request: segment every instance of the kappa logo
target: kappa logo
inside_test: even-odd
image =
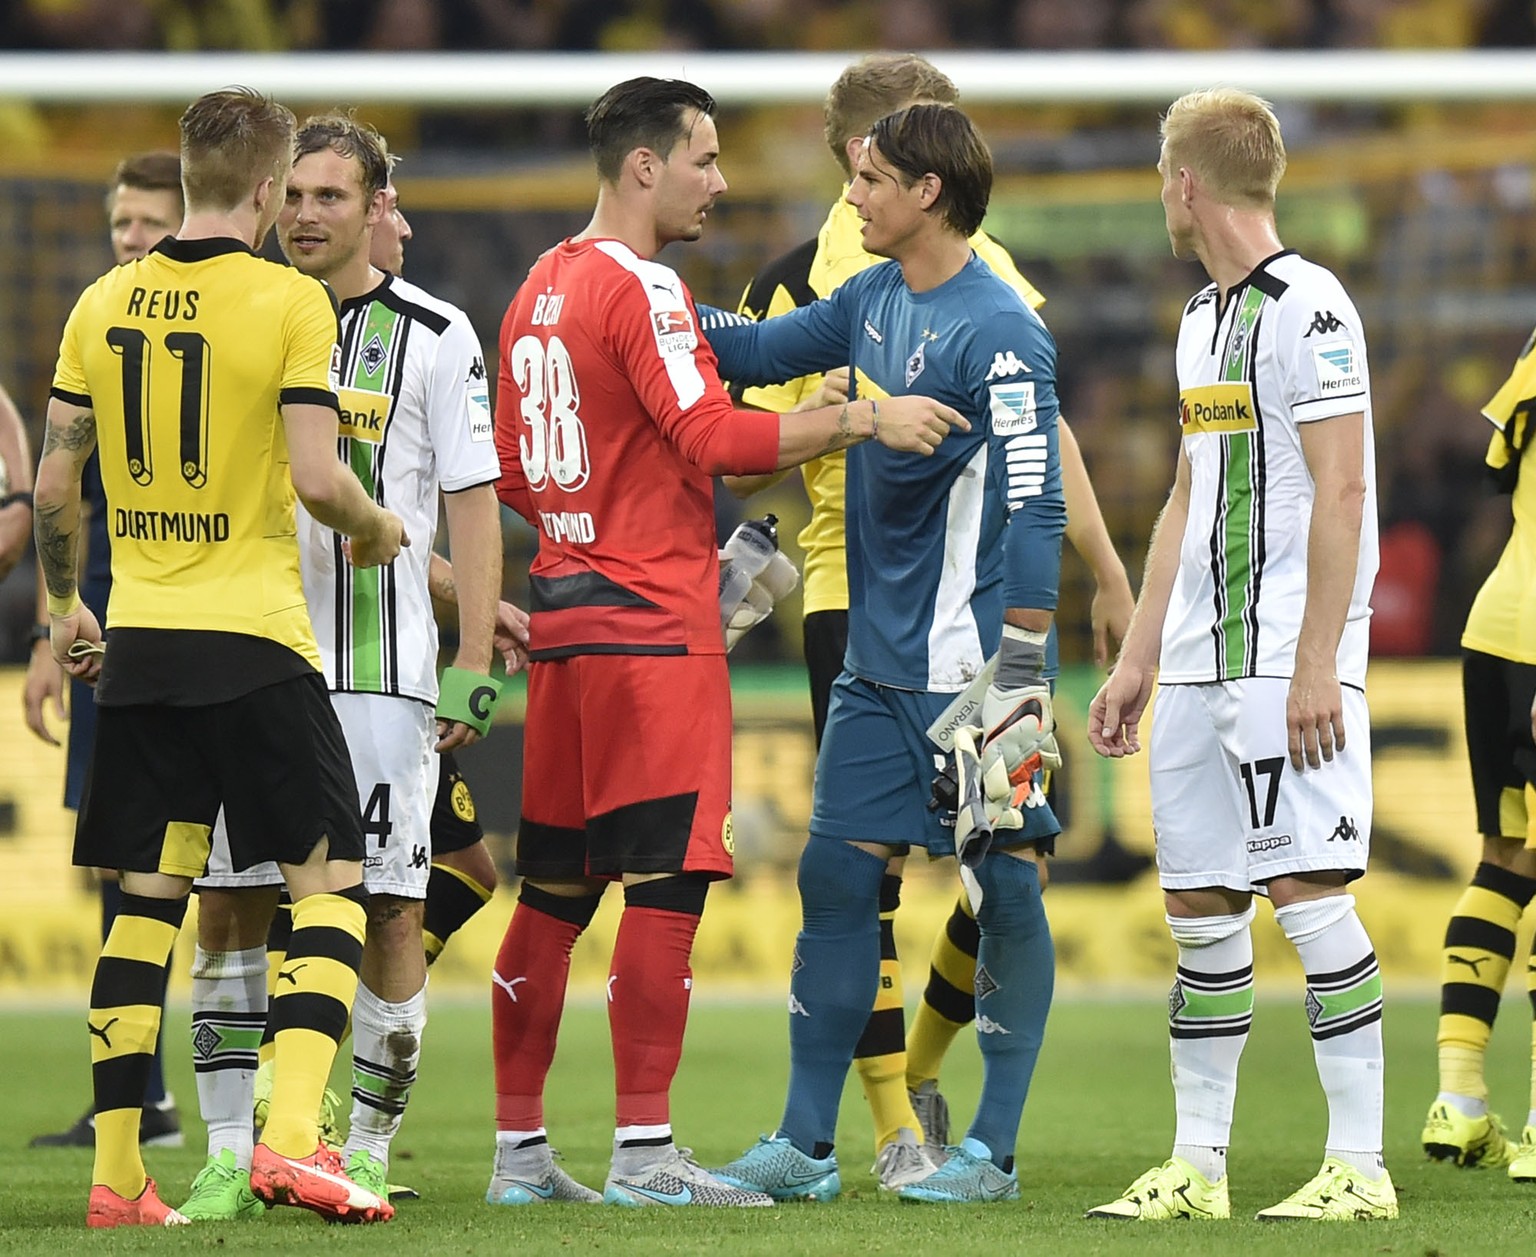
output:
[[[905,383],[909,388],[925,369],[925,344],[921,343],[907,361],[905,367]]]
[[[473,360],[469,369],[468,379],[470,382],[479,381],[483,382],[486,378],[486,370],[482,358],[477,354]]]
[[[1341,816],[1335,829],[1328,839],[1329,842],[1339,841],[1343,842],[1358,841],[1359,833],[1354,819],[1346,816]]]
[[[377,374],[387,354],[385,347],[377,331],[363,348],[359,356],[366,370],[370,375]]]
[[[863,325],[865,334],[876,344],[883,344],[883,336],[866,317]]]
[[[788,995],[788,1010],[790,1014],[810,1018],[809,1012],[793,992]]]
[[[1309,338],[1314,334],[1330,334],[1339,330],[1344,324],[1330,311],[1316,311],[1312,323],[1303,338]]]
[[[1011,1035],[1013,1033],[1000,1023],[986,1015],[978,1013],[975,1022],[976,1028],[979,1033],[988,1034]]]
[[[419,844],[413,846],[412,856],[410,864],[411,869],[424,869],[429,867],[430,861],[426,849]]]
[[[1280,835],[1272,835],[1261,838],[1248,840],[1247,849],[1250,854],[1260,854],[1291,845],[1293,841],[1292,836],[1285,834]]]
[[[995,379],[1010,377],[1021,372],[1032,373],[1031,368],[1017,357],[1012,350],[996,353],[984,382],[989,382]]]

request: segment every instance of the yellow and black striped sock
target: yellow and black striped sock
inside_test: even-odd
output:
[[[267,961],[267,990],[269,1011],[275,999],[278,975],[287,953],[292,927],[292,903],[287,891],[283,890],[270,924],[266,943]],[[275,1048],[273,1040],[273,1021],[269,1014],[258,1050],[258,1066],[265,1066],[273,1059]]]
[[[887,874],[882,877],[879,900],[881,961],[879,983],[872,1012],[855,1050],[854,1059],[874,1121],[877,1151],[896,1138],[897,1131],[904,1127],[913,1132],[920,1144],[923,1140],[922,1128],[912,1109],[906,1086],[904,995],[901,970],[894,938],[894,919],[900,903],[901,877]]]
[[[1516,946],[1516,931],[1525,907],[1536,893],[1536,881],[1483,861],[1457,903],[1446,931],[1442,957],[1441,1012],[1437,1034],[1440,1092],[1486,1100],[1484,1065],[1486,1050]]]
[[[356,990],[365,930],[367,894],[360,885],[343,891],[305,896],[294,904],[292,933],[269,1016],[275,1043],[274,1081],[269,1114],[262,1141],[277,1154],[301,1159],[314,1153],[318,1144],[317,1114],[340,1039],[348,1025]]]
[[[445,864],[434,862],[431,868],[426,894],[423,919],[423,940],[428,967],[436,961],[450,937],[490,900],[493,892],[466,873]]]
[[[934,944],[930,960],[929,979],[913,1021],[907,1043],[907,1088],[914,1090],[922,1083],[937,1080],[945,1055],[958,1032],[975,1019],[975,975],[980,932],[966,895],[962,893]]]
[[[1536,952],[1527,959],[1527,971],[1526,978],[1529,997],[1533,1012],[1532,1039],[1532,1064],[1530,1106],[1526,1125],[1536,1126]]]
[[[119,912],[104,943],[93,977],[88,1022],[91,1046],[95,1118],[95,1156],[92,1183],[103,1184],[126,1199],[134,1199],[143,1191],[146,1179],[139,1147],[139,1131],[145,1090],[160,1025],[169,958],[188,905],[186,899],[155,899],[123,892]]]

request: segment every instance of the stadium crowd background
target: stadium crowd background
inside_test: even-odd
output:
[[[1468,605],[1508,534],[1509,504],[1486,489],[1481,462],[1490,428],[1477,412],[1505,377],[1536,319],[1536,103],[1301,104],[1277,101],[1291,158],[1278,209],[1286,243],[1336,270],[1360,305],[1371,342],[1383,535],[1372,648],[1379,657],[1453,656]],[[433,49],[609,51],[912,48],[943,50],[1536,47],[1536,8],[1507,0],[944,0],[637,0],[155,0],[20,0],[0,11],[0,49],[325,50],[387,54]],[[1042,311],[1060,346],[1062,398],[1134,585],[1177,448],[1171,345],[1182,302],[1206,281],[1198,267],[1170,260],[1158,198],[1156,106],[983,104],[972,109],[993,148],[998,177],[987,224],[1049,300]],[[491,358],[506,302],[537,254],[586,222],[593,182],[578,109],[374,107],[359,107],[404,157],[397,179],[413,230],[406,274],[469,313]],[[59,329],[75,295],[111,263],[104,241],[103,185],[123,152],[174,145],[177,107],[149,105],[44,106],[0,97],[0,378],[23,410],[36,448]],[[701,299],[732,306],[757,267],[814,234],[839,186],[816,104],[721,109],[722,168],[731,185],[700,242],[664,253]],[[1447,878],[1472,859],[1470,803],[1459,794],[1426,800],[1414,786],[1448,763],[1464,790],[1455,665],[1434,671],[1441,701],[1423,702],[1426,672],[1372,674],[1378,749],[1378,866],[1410,877]],[[737,806],[745,869],[759,851],[788,866],[803,839],[812,755],[799,664],[800,605],[794,597],[738,648]],[[1120,880],[1145,869],[1150,845],[1141,762],[1113,775],[1080,744],[1068,771],[1064,882],[1076,852],[1086,877]],[[1091,577],[1070,552],[1064,559],[1060,626],[1068,708],[1085,705],[1095,686],[1088,618]],[[21,663],[33,614],[33,570],[26,563],[0,585],[0,663]],[[788,550],[807,509],[796,477],[744,508],[777,512]],[[0,826],[66,860],[59,820],[28,813]],[[507,596],[521,602],[532,537],[507,516]],[[504,779],[516,780],[516,732],[489,742]],[[517,803],[475,777],[489,821]],[[344,104],[317,82],[312,97],[288,101],[300,113]],[[745,509],[722,493],[718,504],[723,537]],[[18,719],[16,750],[37,757]],[[57,797],[48,760],[40,792]],[[777,676],[757,697],[754,676]]]

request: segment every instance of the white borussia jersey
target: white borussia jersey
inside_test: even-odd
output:
[[[1261,263],[1219,309],[1214,283],[1189,301],[1180,324],[1176,358],[1183,449],[1191,465],[1189,516],[1162,638],[1159,678],[1165,684],[1292,676],[1305,599],[1308,537],[1315,489],[1301,447],[1300,425],[1356,412],[1364,412],[1366,497],[1352,599],[1338,652],[1338,677],[1344,683],[1363,688],[1367,666],[1369,599],[1378,565],[1375,471],[1366,344],[1355,306],[1332,273],[1287,250]]]
[[[333,691],[398,695],[436,704],[438,636],[426,576],[437,524],[439,487],[447,493],[493,482],[500,476],[484,365],[478,340],[465,313],[398,278],[387,276],[377,288],[340,306],[337,382],[341,411],[338,451],[376,502],[400,516],[412,543],[388,566],[354,570],[342,554],[339,535],[298,508],[298,521],[304,589],[329,686]]]

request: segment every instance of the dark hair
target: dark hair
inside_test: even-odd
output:
[[[121,186],[148,191],[172,191],[180,199],[182,194],[180,154],[168,151],[151,151],[128,156],[117,165],[108,188],[109,197]]]
[[[970,119],[959,109],[948,105],[925,104],[911,106],[876,121],[869,137],[884,161],[903,177],[904,186],[909,187],[931,173],[941,180],[941,192],[931,208],[941,214],[947,226],[968,238],[979,229],[987,210],[993,179],[992,159],[988,147]]]
[[[205,94],[188,107],[180,119],[182,178],[188,208],[229,210],[240,204],[262,180],[283,174],[291,160],[295,122],[292,112],[269,97],[246,87],[236,87]]]
[[[330,149],[345,158],[355,158],[359,165],[365,201],[386,188],[396,159],[389,152],[386,141],[373,126],[360,122],[350,113],[344,114],[334,113],[308,117],[297,132],[294,150],[295,161],[304,156]]]
[[[611,183],[617,180],[626,157],[637,148],[650,148],[665,160],[676,144],[690,129],[689,111],[713,117],[717,105],[705,90],[684,80],[637,77],[613,86],[594,103],[585,114],[589,145],[601,177]]]
[[[909,53],[884,53],[868,55],[845,69],[828,92],[824,107],[824,132],[827,145],[846,173],[851,175],[846,146],[849,139],[866,137],[875,120],[918,101],[954,104],[959,100],[958,90],[952,80],[920,55]]]

